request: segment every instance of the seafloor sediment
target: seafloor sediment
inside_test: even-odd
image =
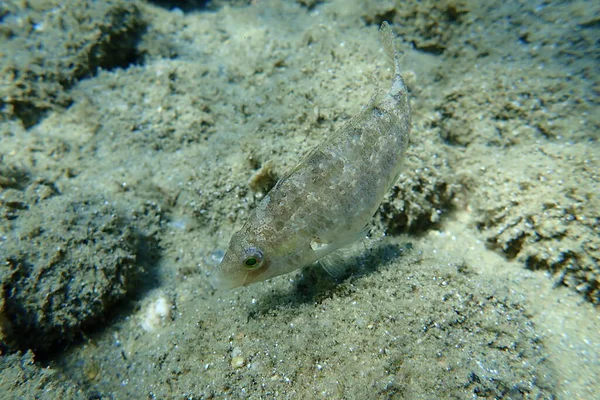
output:
[[[54,397],[161,398],[469,398],[592,398],[599,392],[600,356],[600,206],[599,87],[599,7],[584,1],[551,2],[401,1],[187,1],[179,3],[117,0],[90,2],[48,0],[0,3],[0,365],[0,398],[32,398],[53,391]],[[392,23],[412,99],[413,127],[403,173],[375,216],[369,239],[353,247],[346,277],[336,281],[314,267],[232,292],[216,292],[210,281],[230,237],[269,188],[310,149],[341,126],[370,100],[375,84],[385,89],[392,75],[376,34],[384,19]]]

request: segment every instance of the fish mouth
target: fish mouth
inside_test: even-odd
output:
[[[229,290],[250,285],[251,284],[257,282],[257,275],[261,275],[254,273],[257,271],[244,271],[241,273],[232,274],[226,273],[222,271],[218,271],[215,275],[212,282],[213,287],[217,289]]]
[[[211,283],[214,288],[218,290],[230,290],[244,285],[243,281],[241,282],[237,279],[227,276],[223,272],[219,271],[214,276]]]
[[[244,287],[264,280],[269,278],[264,278],[260,277],[266,272],[261,270],[257,270],[255,271],[246,271],[233,275],[226,274],[222,271],[218,271],[215,275],[212,281],[212,285],[217,289],[221,289],[226,290],[234,289],[240,287]]]

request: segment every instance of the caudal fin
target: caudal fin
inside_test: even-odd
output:
[[[395,37],[393,32],[390,26],[386,20],[381,24],[380,31],[380,38],[384,48],[384,50],[389,58],[392,62],[394,66],[395,70],[395,75],[400,75],[401,72],[400,67],[400,62],[398,53],[396,49],[395,42]]]

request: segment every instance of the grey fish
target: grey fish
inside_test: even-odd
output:
[[[232,288],[261,281],[290,272],[319,260],[328,271],[335,275],[336,263],[329,262],[335,251],[347,246],[364,236],[368,225],[385,195],[397,180],[409,141],[410,125],[410,102],[408,90],[402,78],[398,54],[395,49],[393,32],[385,21],[380,28],[381,40],[387,55],[393,62],[395,70],[391,86],[387,93],[378,90],[364,108],[346,124],[308,153],[299,164],[286,173],[257,205],[240,231],[234,233],[219,268],[216,282],[219,287]]]

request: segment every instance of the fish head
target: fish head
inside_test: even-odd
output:
[[[314,254],[309,246],[305,249],[312,254],[304,254],[304,249],[296,245],[296,241],[290,238],[282,242],[278,242],[274,245],[274,241],[265,239],[263,235],[258,235],[251,229],[243,229],[232,236],[229,246],[219,266],[215,284],[218,288],[230,289],[261,281],[290,272],[307,264],[306,257],[313,258]]]

